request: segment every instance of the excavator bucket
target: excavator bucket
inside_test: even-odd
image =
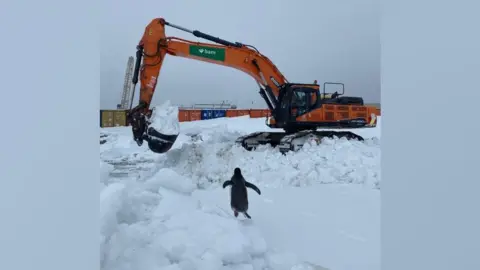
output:
[[[150,115],[147,119],[147,128],[144,136],[144,140],[148,142],[148,146],[152,152],[159,153],[164,153],[170,150],[174,144],[178,136],[180,129],[178,119],[178,108],[174,106],[171,106],[169,100],[161,105],[153,107],[152,111]]]
[[[178,136],[178,134],[173,134],[171,135],[158,132],[155,128],[151,127],[150,126],[147,130],[146,136],[145,136],[144,140],[148,142],[148,146],[151,151],[155,153],[164,153],[170,150],[173,145],[175,142]]]
[[[142,103],[128,113],[128,121],[132,128],[133,138],[136,143],[140,146],[146,141],[150,150],[155,153],[164,153],[170,150],[177,138],[179,133],[178,112],[178,108],[170,106],[168,102],[160,106],[154,107],[151,112],[143,113],[142,108],[146,107]]]

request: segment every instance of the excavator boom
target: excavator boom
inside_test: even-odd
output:
[[[288,82],[284,76],[273,63],[273,62],[253,47],[237,42],[233,43],[201,32],[196,30],[189,30],[185,28],[171,24],[162,19],[154,19],[147,26],[144,34],[137,48],[137,56],[142,54],[144,63],[142,69],[140,95],[140,102],[149,105],[153,97],[158,77],[166,54],[215,64],[230,67],[244,72],[253,77],[263,91],[262,96],[271,110],[275,109],[280,86]],[[218,43],[214,44],[190,41],[175,37],[166,37],[165,32],[166,25],[191,33],[196,36]]]
[[[292,140],[312,136],[317,138],[334,136],[352,138],[364,140],[359,136],[350,132],[324,131],[314,131],[318,127],[325,126],[327,123],[300,121],[302,115],[313,112],[322,106],[322,99],[319,86],[316,82],[312,84],[300,84],[290,83],[269,58],[259,52],[255,47],[238,42],[232,42],[195,30],[190,30],[180,26],[169,23],[162,18],[155,18],[146,27],[142,38],[137,46],[136,61],[132,82],[134,89],[140,76],[140,98],[138,106],[130,110],[128,118],[132,128],[134,138],[140,146],[144,140],[148,141],[151,150],[158,153],[163,153],[169,150],[175,141],[178,134],[162,134],[148,126],[146,115],[150,107],[152,99],[156,89],[159,76],[166,55],[181,57],[229,67],[239,70],[251,76],[257,83],[260,89],[259,93],[265,101],[272,113],[272,121],[266,125],[271,127],[282,128],[287,132],[282,133],[264,132],[250,134],[238,139],[237,143],[248,149],[253,149],[256,145],[267,143],[280,146],[282,152],[294,149]],[[169,26],[215,43],[195,42],[175,37],[167,37],[165,33],[165,26]],[[366,124],[358,119],[348,122],[350,128],[359,127]],[[288,138],[293,138],[289,142]]]

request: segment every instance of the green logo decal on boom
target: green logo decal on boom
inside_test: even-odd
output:
[[[190,55],[195,56],[201,57],[217,61],[225,61],[225,49],[219,48],[207,47],[203,46],[191,45],[189,47],[189,51]]]

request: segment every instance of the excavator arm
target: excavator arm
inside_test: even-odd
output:
[[[151,21],[147,26],[143,36],[137,48],[137,62],[139,65],[140,56],[143,57],[143,64],[140,69],[140,104],[143,104],[143,109],[148,109],[154,94],[162,65],[166,55],[177,56],[234,68],[243,72],[249,75],[257,82],[260,87],[262,96],[271,110],[276,107],[278,100],[280,86],[288,82],[284,76],[270,60],[253,47],[236,42],[234,43],[218,38],[209,35],[196,30],[192,31],[169,23],[160,17]],[[196,36],[218,43],[214,44],[190,41],[175,37],[167,37],[165,34],[165,26],[170,26],[191,33]]]
[[[134,89],[140,77],[140,98],[138,106],[130,110],[128,117],[135,140],[139,146],[145,140],[149,141],[149,146],[153,151],[162,153],[168,151],[177,137],[152,131],[156,137],[161,137],[156,146],[148,140],[153,136],[147,136],[149,130],[145,116],[150,107],[162,66],[166,55],[177,56],[229,67],[239,70],[251,76],[257,83],[260,89],[259,93],[272,111],[278,106],[278,98],[280,94],[280,87],[289,82],[269,58],[262,54],[254,47],[237,42],[233,43],[204,33],[196,30],[190,30],[170,23],[161,18],[155,18],[146,27],[143,35],[137,47],[136,60],[133,79],[133,87]],[[205,39],[217,44],[195,42],[175,37],[166,37],[165,30],[166,25],[192,34],[197,37]],[[132,91],[132,100],[133,102],[134,91]]]

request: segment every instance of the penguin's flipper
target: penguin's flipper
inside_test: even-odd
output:
[[[233,182],[230,180],[228,180],[224,182],[222,187],[224,188],[230,185],[233,185]]]
[[[259,188],[255,185],[247,181],[245,181],[245,186],[254,190],[260,195],[261,195],[261,192]]]

